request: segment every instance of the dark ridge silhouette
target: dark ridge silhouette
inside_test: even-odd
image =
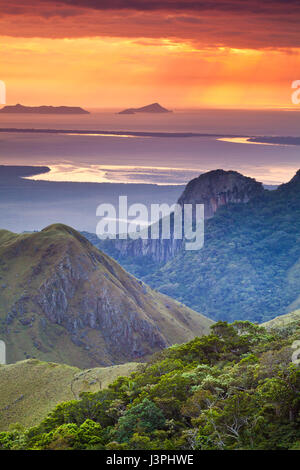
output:
[[[24,114],[22,113],[31,114],[90,114],[89,112],[80,107],[58,106],[59,107],[49,106],[40,106],[34,107],[28,106],[24,106],[20,104],[10,106],[6,106],[0,110],[0,113],[19,114]]]
[[[122,111],[117,114],[127,114],[146,113],[168,113],[173,112],[163,107],[158,103],[152,103],[152,104],[144,106],[145,107],[135,108],[129,108]]]

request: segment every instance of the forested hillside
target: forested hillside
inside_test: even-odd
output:
[[[135,258],[118,253],[113,248],[113,241],[99,242],[96,236],[89,236],[90,240],[117,259],[126,269],[142,279],[151,286],[215,320],[225,320],[231,322],[235,320],[247,320],[255,322],[267,321],[276,315],[290,312],[300,307],[300,170],[292,181],[273,191],[264,191],[247,203],[236,203],[220,207],[212,219],[206,220],[205,229],[205,243],[203,249],[196,251],[183,250],[165,264],[158,264],[148,257]]]
[[[210,335],[195,339],[188,343],[171,347],[157,354],[129,377],[120,377],[106,389],[95,393],[83,393],[80,400],[74,400],[60,404],[37,426],[26,430],[18,426],[8,432],[0,432],[0,449],[105,449],[109,450],[128,449],[180,449],[204,450],[221,449],[300,449],[300,369],[292,360],[293,346],[300,333],[299,314],[286,325],[268,329],[246,322],[236,322],[231,325],[221,321],[212,326]]]

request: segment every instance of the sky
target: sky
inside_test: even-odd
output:
[[[21,103],[27,105],[77,105],[89,108],[117,108],[131,106],[140,106],[156,101],[167,107],[174,108],[224,107],[253,108],[267,107],[276,108],[291,107],[291,82],[300,78],[300,0],[294,0],[242,0],[181,1],[173,0],[54,0],[0,0],[0,80],[5,81],[7,89],[7,104]]]

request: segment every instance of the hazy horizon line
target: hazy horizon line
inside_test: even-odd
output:
[[[166,107],[171,110],[180,112],[189,111],[220,111],[224,110],[239,111],[261,111],[265,110],[276,111],[300,111],[300,107],[292,106],[279,106],[273,105],[251,106],[235,106],[226,105],[218,106],[190,106],[168,105],[167,103]],[[49,106],[58,107],[62,106],[67,107],[80,107],[89,110],[93,110],[105,112],[117,112],[124,109],[141,107],[149,105],[144,102],[145,103],[114,106],[93,106],[75,103],[73,104],[60,104],[53,103],[49,104],[41,103],[36,104],[34,103],[26,104],[19,102],[14,103],[8,103],[0,106],[0,110],[8,106],[15,106],[20,103],[23,106],[32,107]],[[149,113],[145,112],[140,114],[157,115],[161,115],[164,113]],[[129,115],[123,115],[126,116],[132,117]],[[155,102],[151,102],[150,104]]]

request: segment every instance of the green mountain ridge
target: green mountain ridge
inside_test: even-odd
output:
[[[180,343],[207,332],[212,321],[169,298],[152,290],[145,284],[124,271],[116,262],[98,250],[93,245],[74,229],[57,223],[39,232],[27,234],[14,234],[4,230],[0,230],[0,338],[6,342],[8,363],[32,357],[47,361],[63,363],[83,368],[140,360],[161,349],[175,343]]]
[[[215,320],[225,320],[231,322],[235,320],[247,320],[260,323],[272,319],[275,315],[288,313],[300,308],[300,170],[292,180],[272,191],[261,189],[256,196],[243,203],[235,202],[219,206],[213,217],[205,222],[205,245],[200,251],[187,251],[183,249],[172,258],[163,263],[155,262],[148,253],[135,258],[125,251],[119,252],[113,247],[113,240],[109,243],[101,242],[93,235],[86,235],[95,245],[108,252],[128,271],[138,276],[152,287],[170,296]],[[199,177],[199,188],[193,187],[193,199],[201,202],[203,187]],[[226,195],[226,178],[230,180],[231,172],[223,172],[224,189],[221,195],[215,194],[216,201]],[[213,188],[213,177],[209,181]]]

